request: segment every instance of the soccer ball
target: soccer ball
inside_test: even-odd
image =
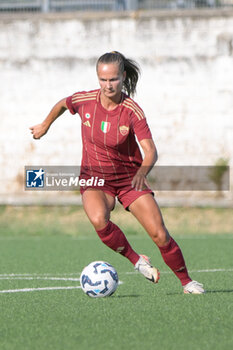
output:
[[[82,272],[80,278],[81,288],[88,296],[96,298],[109,296],[113,294],[117,288],[118,284],[118,276],[117,272],[112,265],[106,262],[102,261],[94,261],[85,267]]]

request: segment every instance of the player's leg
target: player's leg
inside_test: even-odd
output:
[[[107,224],[110,218],[110,213],[113,209],[115,205],[115,197],[111,196],[111,195],[100,190],[96,190],[90,188],[83,192],[82,197],[83,207],[90,221],[96,230],[100,230],[104,228]]]
[[[151,193],[147,193],[142,195],[137,198],[130,204],[129,209],[131,213],[135,216],[148,233],[154,242],[159,246],[164,246],[170,241],[170,236],[168,231],[165,226],[162,216],[161,212],[154,198]]]
[[[129,209],[132,213],[142,225],[156,244],[160,250],[162,256],[165,262],[171,269],[180,280],[183,287],[187,285],[191,282],[194,282],[189,276],[181,250],[179,246],[169,234],[166,228],[159,208],[155,200],[151,194],[146,194],[141,196],[134,201],[130,204]]]
[[[110,213],[113,209],[115,204],[115,197],[109,194],[102,191],[98,190],[87,189],[82,195],[83,205],[85,211],[89,219],[103,243],[107,245],[110,248],[119,253],[127,258],[135,265],[139,259],[139,255],[133,250],[126,238],[124,234],[119,227],[110,221]]]

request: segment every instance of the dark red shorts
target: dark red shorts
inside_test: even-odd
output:
[[[140,191],[137,191],[130,185],[121,186],[117,185],[113,185],[112,182],[110,183],[106,180],[103,186],[92,186],[80,187],[80,193],[82,194],[89,188],[90,188],[102,191],[109,194],[110,195],[115,198],[115,196],[127,211],[131,203],[135,201],[136,199],[145,194],[150,193],[154,195],[153,191],[149,188],[146,188]]]

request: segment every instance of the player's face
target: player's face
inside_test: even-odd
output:
[[[121,73],[119,69],[119,65],[116,63],[110,63],[106,64],[104,63],[100,63],[97,68],[97,73],[101,90],[101,94],[102,92],[106,97],[111,98],[117,97],[121,95],[122,88],[126,73]]]

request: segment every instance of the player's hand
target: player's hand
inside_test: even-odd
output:
[[[33,126],[29,128],[31,130],[31,134],[32,134],[34,139],[39,139],[47,133],[48,129],[43,123],[41,124],[40,124]]]
[[[146,177],[142,172],[141,174],[140,169],[133,178],[132,183],[131,182],[133,189],[134,187],[136,191],[140,191],[144,190],[144,189],[149,187],[149,185],[147,181]]]

